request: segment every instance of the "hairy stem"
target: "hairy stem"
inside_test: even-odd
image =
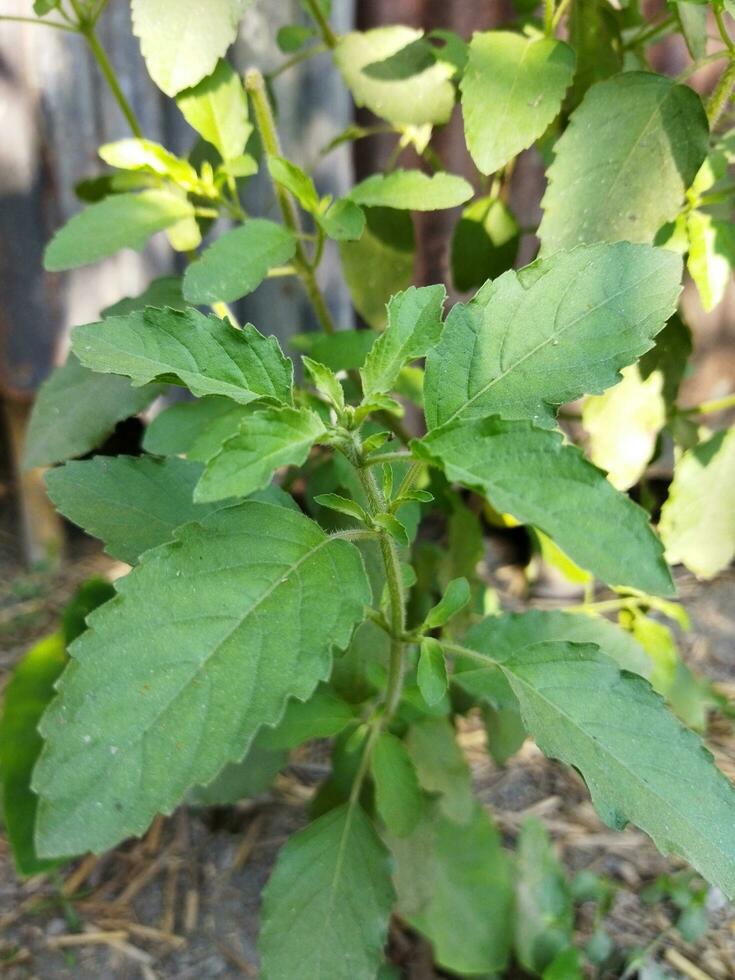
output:
[[[77,28],[71,24],[31,17],[8,15],[0,15],[0,21],[34,24],[73,33],[78,33]]]
[[[735,53],[733,53],[729,64],[720,78],[716,87],[707,103],[706,109],[710,130],[713,130],[726,107],[735,86]]]
[[[294,268],[301,281],[323,330],[328,333],[335,333],[336,326],[317,281],[313,265],[309,262],[301,240],[302,230],[298,210],[292,196],[284,187],[273,181],[273,189],[286,226],[292,231],[297,241]],[[251,97],[256,121],[266,157],[281,156],[281,149],[275,124],[263,77],[258,69],[249,69],[245,78],[245,85]]]
[[[87,26],[81,25],[80,32],[84,37],[99,67],[131,130],[136,138],[142,138],[142,131],[136,116],[120,85],[115,72],[95,33],[93,26]]]
[[[338,42],[338,38],[332,29],[324,13],[318,0],[306,0],[305,4],[310,14],[316,23],[324,43],[327,47],[331,49],[335,48]]]

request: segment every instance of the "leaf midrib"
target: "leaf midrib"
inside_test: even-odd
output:
[[[559,331],[547,337],[495,377],[491,379],[470,397],[447,418],[440,425],[445,425],[453,421],[464,412],[475,402],[482,397],[497,384],[523,364],[527,360],[532,357],[566,333],[587,317],[592,315],[622,295],[636,288],[659,272],[655,269],[632,283],[605,297],[603,301],[585,311],[571,321]],[[509,326],[508,333],[515,324],[515,318]],[[557,304],[557,315],[559,307]]]

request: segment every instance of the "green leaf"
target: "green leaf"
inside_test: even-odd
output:
[[[420,784],[429,792],[439,794],[438,806],[444,815],[455,823],[466,824],[472,819],[476,804],[473,794],[469,767],[456,741],[454,728],[445,717],[427,717],[421,719],[410,727],[406,739],[408,752],[415,766]]]
[[[586,394],[599,393],[620,379],[619,371],[651,347],[653,340],[675,308],[680,289],[681,261],[677,255],[659,249],[622,242],[577,248],[534,263],[519,272],[510,271],[483,287],[469,304],[456,306],[450,311],[440,343],[428,354],[424,389],[427,423],[432,428],[458,418],[479,418],[496,412],[509,419],[532,419],[545,427],[553,427],[557,406]]]
[[[196,488],[194,496],[197,501],[213,501],[238,496],[246,496],[268,485],[275,471],[281,467],[304,464],[312,445],[327,431],[318,415],[308,409],[269,408],[252,415],[243,422],[238,433],[225,441],[219,451],[207,462],[205,470]]]
[[[312,214],[319,209],[320,200],[312,178],[293,162],[281,156],[269,156],[267,161],[268,167],[272,180],[286,189],[294,196],[304,210]]]
[[[391,295],[409,287],[412,283],[415,252],[414,230],[410,215],[406,212],[387,208],[370,208],[365,211],[366,229],[358,242],[341,242],[339,247],[344,275],[355,309],[373,329],[382,329],[386,322],[386,305]]]
[[[417,73],[397,80],[376,78],[366,73],[365,68],[385,61],[405,49],[423,36],[423,32],[404,26],[392,25],[363,32],[353,32],[341,37],[334,51],[334,60],[358,106],[367,108],[383,119],[400,126],[420,126],[426,124],[439,124],[447,122],[454,106],[454,88],[450,80],[454,70],[451,65],[438,62]]]
[[[205,10],[197,0],[132,0],[133,33],[141,40],[141,49],[150,76],[166,95],[171,96],[198,83],[213,72],[218,61],[236,38],[239,21],[252,0],[209,0]]]
[[[492,650],[499,660],[512,656],[515,650],[536,644],[552,641],[564,641],[597,645],[624,670],[649,678],[652,671],[651,661],[642,647],[632,635],[604,618],[587,614],[556,611],[529,610],[523,613],[488,617],[472,628],[466,639],[471,646],[484,650]],[[477,699],[497,705],[495,698],[498,690],[497,677],[501,671],[478,666],[458,657],[452,680]]]
[[[424,628],[431,629],[442,627],[470,602],[470,587],[466,578],[461,577],[451,580],[448,584],[440,601],[427,614],[424,621]]]
[[[481,714],[486,733],[487,749],[497,766],[504,767],[510,758],[518,752],[524,744],[527,737],[527,733],[520,714],[520,710],[516,700],[516,704],[495,708],[487,704],[481,707]]]
[[[377,812],[391,835],[398,837],[404,837],[412,833],[421,818],[424,807],[424,799],[413,763],[402,741],[394,735],[385,731],[378,738],[371,757],[371,771],[375,786],[375,801]]]
[[[323,507],[356,519],[366,523],[369,519],[367,514],[361,506],[356,502],[350,499],[334,493],[315,494],[314,502]]]
[[[244,759],[237,763],[227,763],[213,780],[205,786],[196,786],[188,792],[186,799],[187,804],[198,806],[227,806],[264,792],[270,787],[279,771],[285,767],[288,761],[288,752],[283,749],[273,749],[265,747],[260,733],[251,745]]]
[[[564,94],[572,81],[575,65],[575,54],[567,44],[549,37],[526,38],[518,34],[502,31],[475,32],[469,46],[469,60],[461,81],[462,105],[467,146],[478,169],[487,175],[497,171],[542,135],[560,111]]]
[[[290,696],[304,701],[330,672],[332,648],[345,648],[371,594],[360,555],[352,543],[328,537],[314,522],[293,510],[247,501],[177,530],[174,541],[149,552],[131,573],[117,583],[118,597],[90,617],[88,631],[69,649],[73,660],[59,684],[59,695],[45,714],[40,730],[47,742],[34,774],[34,788],[40,795],[37,840],[42,856],[105,850],[126,837],[142,833],[156,812],[170,813],[190,786],[209,783],[227,762],[241,760],[259,726],[277,723]]]
[[[662,853],[678,853],[729,896],[735,894],[735,788],[714,765],[711,756],[697,736],[681,726],[644,679],[620,669],[594,645],[559,642],[539,643],[517,649],[505,660],[493,649],[488,651],[469,634],[465,641],[493,661],[498,659],[520,703],[524,722],[544,753],[578,769],[588,785],[594,805],[607,824],[621,830],[629,821],[648,833]]]
[[[195,86],[179,93],[175,102],[189,125],[204,139],[215,147],[224,161],[231,161],[242,155],[253,128],[249,121],[247,101],[241,79],[226,60],[219,60],[214,71]]]
[[[461,825],[453,822],[436,807],[426,809],[424,819],[409,838],[391,840],[390,845],[396,864],[395,879],[399,915],[431,941],[436,962],[442,968],[461,975],[493,975],[507,966],[511,930],[512,894],[508,861],[501,845],[500,835],[482,807],[473,802],[469,819]]]
[[[689,358],[692,352],[692,343],[691,330],[676,313],[657,337],[655,346],[640,359],[638,366],[642,377],[646,379],[655,371],[660,371],[664,378],[662,391],[667,407],[675,404],[681,383],[686,372]]]
[[[464,203],[473,196],[473,188],[464,178],[442,172],[429,176],[418,170],[405,170],[397,169],[385,174],[374,174],[356,185],[349,193],[349,200],[366,207],[382,207],[405,210],[430,211],[451,208]]]
[[[520,229],[514,217],[502,201],[488,196],[473,201],[465,208],[454,230],[451,247],[451,260],[452,278],[456,289],[464,291],[480,287],[487,279],[495,279],[512,267],[517,255],[520,239]]]
[[[0,721],[0,763],[3,821],[17,871],[22,875],[37,875],[57,863],[37,857],[33,838],[38,800],[30,788],[31,773],[42,747],[42,740],[37,731],[38,721],[54,693],[54,685],[66,662],[65,643],[63,634],[55,633],[39,641],[18,663],[4,692],[3,712]]]
[[[518,841],[518,854],[516,884],[516,914],[514,918],[514,947],[520,964],[534,974],[540,973],[553,962],[557,955],[572,944],[574,913],[571,893],[562,868],[543,824],[537,818],[526,818],[522,823]]]
[[[150,453],[163,456],[184,454],[190,459],[205,462],[215,454],[226,440],[238,432],[243,421],[253,413],[253,406],[242,406],[223,396],[209,396],[195,401],[176,402],[159,413],[146,428],[143,440],[143,448]]]
[[[697,60],[705,56],[707,45],[708,13],[707,5],[687,0],[676,0],[672,5],[675,9],[679,24],[690,54],[693,59]]]
[[[735,427],[718,432],[705,442],[686,452],[676,464],[674,478],[661,514],[660,532],[666,548],[667,559],[672,563],[681,562],[700,579],[711,579],[735,558]]]
[[[388,304],[388,323],[384,332],[378,337],[368,354],[361,370],[364,398],[368,400],[377,394],[391,392],[403,365],[425,355],[439,341],[443,327],[442,314],[447,292],[442,284],[409,289],[392,297]]]
[[[584,980],[581,953],[575,948],[569,948],[560,952],[543,973],[542,980]],[[652,976],[649,980],[655,980]]]
[[[376,334],[372,330],[343,330],[330,334],[316,332],[292,335],[289,339],[289,344],[297,350],[305,352],[335,372],[353,370],[361,367],[376,338]]]
[[[373,517],[374,524],[383,529],[395,540],[400,544],[406,546],[410,545],[410,539],[405,525],[393,515],[388,513],[379,513]]]
[[[93,263],[112,255],[124,248],[140,250],[152,235],[172,226],[193,214],[193,207],[189,201],[168,191],[155,189],[136,193],[117,194],[90,205],[69,220],[54,236],[44,252],[44,268],[49,271],[62,271]]]
[[[262,980],[292,980],[297,976],[326,980],[353,980],[375,976],[383,960],[383,948],[394,898],[388,854],[360,805],[346,804],[328,812],[291,838],[281,851],[274,871],[263,894],[263,923],[259,941]]]
[[[193,490],[203,470],[200,464],[173,457],[165,459],[123,456],[114,457],[98,456],[91,460],[70,462],[46,473],[46,485],[49,496],[59,511],[90,534],[101,539],[109,555],[134,565],[144,552],[172,539],[175,529],[186,523],[205,517],[214,507],[192,503]]]
[[[150,140],[139,138],[127,138],[100,146],[99,155],[104,162],[113,167],[124,170],[143,171],[171,179],[187,187],[197,184],[198,178],[196,171],[187,160],[180,159],[160,144]]]
[[[206,304],[219,301],[230,302],[249,294],[261,284],[270,269],[288,262],[295,255],[296,241],[290,230],[267,219],[250,219],[243,225],[225,233],[209,246],[199,258],[188,266],[184,278],[184,296],[188,301],[198,304]]]
[[[419,37],[386,58],[364,66],[363,73],[370,78],[385,81],[399,81],[414,77],[433,65],[436,60],[433,47],[424,37]]]
[[[308,701],[290,700],[282,717],[275,728],[263,728],[258,736],[258,742],[271,749],[290,749],[314,739],[335,736],[356,719],[352,707],[326,690],[317,689]]]
[[[67,661],[66,646],[86,630],[85,616],[110,598],[115,592],[109,583],[100,579],[92,579],[82,584],[64,610],[62,630],[39,641],[15,666],[4,690],[2,715],[0,719],[0,788],[2,792],[2,815],[5,833],[11,848],[16,869],[22,875],[34,875],[53,867],[57,862],[39,859],[35,849],[34,836],[38,800],[31,788],[31,775],[43,744],[37,728],[41,716],[54,695],[54,686]]]
[[[689,253],[687,263],[687,268],[697,287],[704,310],[710,311],[721,302],[731,278],[735,259],[735,231],[730,221],[718,220],[701,211],[694,210],[689,213],[687,220],[687,233],[689,241]]]
[[[548,171],[549,184],[542,203],[544,215],[539,231],[543,255],[584,243],[624,241],[651,243],[663,224],[675,218],[708,149],[708,125],[700,97],[692,89],[660,75],[630,71],[593,85],[572,115],[568,127],[555,146],[555,159]]]
[[[309,357],[303,356],[302,360],[307,371],[311,377],[317,390],[328,399],[335,408],[340,412],[344,411],[345,406],[344,391],[340,382],[329,367]]]
[[[605,470],[611,483],[620,490],[626,490],[635,485],[645,472],[654,452],[659,434],[666,421],[666,407],[662,393],[664,379],[660,372],[654,371],[644,382],[637,365],[632,365],[622,371],[622,380],[603,394],[585,399],[582,409],[582,422],[588,437],[588,455],[594,464]]]
[[[127,375],[136,386],[157,379],[183,384],[197,396],[224,395],[241,404],[247,404],[261,397],[287,403],[291,401],[292,363],[283,354],[275,337],[265,337],[250,324],[238,331],[227,321],[214,316],[206,316],[191,308],[185,312],[150,309],[122,317],[111,317],[101,322],[77,327],[72,333],[72,348],[83,365],[99,372]]]
[[[317,221],[328,237],[337,241],[356,241],[360,239],[364,231],[366,223],[365,213],[360,207],[346,197],[334,202],[324,214],[317,215]]]
[[[567,23],[569,35],[568,40],[576,55],[576,69],[572,86],[565,101],[570,109],[576,108],[592,85],[620,72],[623,66],[623,54],[619,12],[612,9],[607,0],[588,0],[584,3],[572,5]]]
[[[160,386],[150,385],[134,389],[125,378],[100,376],[82,366],[74,355],[70,354],[65,365],[55,369],[41,387],[34,404],[26,437],[23,465],[26,469],[53,464],[74,457],[83,455],[101,444],[114,429],[117,423],[144,410],[163,391]]]
[[[420,653],[417,670],[417,683],[422,696],[429,706],[439,703],[446,693],[448,685],[446,665],[442,648],[438,641],[432,637],[426,637],[421,642]]]
[[[276,37],[276,41],[280,50],[284,53],[292,53],[298,50],[310,39],[314,36],[314,32],[312,28],[302,25],[295,24],[281,27],[277,32]]]
[[[166,276],[152,280],[143,292],[134,297],[126,297],[102,310],[102,317],[123,315],[142,310],[149,306],[162,308],[163,307],[185,311],[187,307],[182,294],[182,279],[178,276]]]
[[[511,513],[519,522],[533,524],[550,536],[571,559],[609,585],[630,586],[652,594],[672,595],[674,588],[661,545],[650,526],[646,512],[612,486],[601,471],[588,462],[577,447],[565,444],[561,433],[545,430],[525,421],[507,421],[494,417],[449,423],[412,444],[415,453],[442,466],[448,478],[483,493],[498,513]]]

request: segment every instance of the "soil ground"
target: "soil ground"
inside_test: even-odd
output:
[[[53,879],[43,876],[22,883],[15,876],[7,847],[0,838],[0,974],[10,980],[133,980],[200,980],[258,976],[256,941],[260,894],[279,848],[289,834],[306,822],[306,806],[325,770],[318,753],[295,758],[268,794],[228,809],[182,809],[169,819],[157,821],[143,840],[129,842],[103,857],[78,860]],[[661,858],[645,836],[632,828],[619,835],[606,828],[595,815],[582,782],[566,768],[545,759],[530,743],[502,769],[487,760],[482,727],[469,721],[460,738],[472,766],[478,793],[512,844],[524,815],[535,814],[544,821],[570,873],[587,867],[615,881],[616,899],[604,925],[618,946],[650,947],[651,957],[666,971],[659,976],[697,980],[735,978],[735,910],[717,890],[709,890],[708,905],[711,928],[695,946],[685,944],[673,928],[675,910],[663,904],[648,906],[641,902],[640,891],[660,874],[683,866]],[[7,553],[0,572],[0,685],[15,661],[36,638],[55,628],[60,610],[79,582],[94,574],[115,574],[111,562],[79,538],[60,571],[23,574]],[[716,683],[719,691],[735,702],[735,571],[703,586],[684,576],[679,589],[693,622],[692,632],[681,638],[682,654],[691,667]],[[428,980],[439,975],[433,970],[427,945],[396,925],[391,930],[390,956],[409,980]],[[732,722],[714,713],[706,737],[722,768],[735,779],[735,736]],[[591,924],[583,906],[578,924],[581,942],[590,933]]]

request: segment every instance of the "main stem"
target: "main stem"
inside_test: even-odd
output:
[[[316,22],[325,45],[331,49],[336,47],[338,39],[331,27],[321,7],[319,0],[306,0],[306,5],[312,17]]]
[[[301,238],[302,232],[298,211],[291,194],[283,187],[273,180],[274,191],[286,226],[293,232],[297,242],[294,266],[307,294],[322,328],[326,333],[335,333],[336,326],[317,281],[314,271],[305,252]],[[256,69],[249,69],[245,78],[245,85],[251,97],[256,121],[266,158],[274,157],[282,155],[276,127],[262,74]]]
[[[136,138],[142,138],[143,134],[135,114],[120,85],[114,69],[98,39],[93,25],[80,27],[80,32],[85,39],[99,67],[131,130]]]
[[[706,109],[710,130],[713,130],[727,105],[729,99],[735,86],[735,54],[731,54],[731,60],[721,77],[707,104]]]

